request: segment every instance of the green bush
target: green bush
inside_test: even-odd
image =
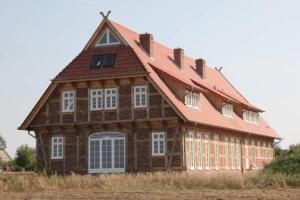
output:
[[[279,173],[284,174],[289,176],[292,175],[300,175],[300,144],[296,145],[291,145],[288,150],[283,153],[279,154],[274,161],[273,161],[269,164],[263,169],[263,173]]]
[[[16,163],[16,171],[20,171],[24,170],[28,171],[32,171],[36,169],[36,157],[33,149],[27,146],[27,145],[23,145],[19,147],[18,148],[16,152],[15,165]]]

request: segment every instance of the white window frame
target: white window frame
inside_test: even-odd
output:
[[[249,143],[248,139],[245,139],[244,144],[245,142],[245,165],[246,169],[249,169]]]
[[[231,138],[231,167],[234,171],[236,163],[235,148],[235,139],[233,138]]]
[[[114,35],[116,34],[114,34],[108,29],[106,29],[105,32],[104,32],[95,46],[97,47],[98,46],[108,46],[113,45],[120,44],[120,43],[119,39]],[[110,42],[110,36],[109,32],[110,33],[119,41],[115,42]],[[100,42],[105,35],[106,33],[106,40],[107,42],[103,44],[100,44]]]
[[[220,163],[219,154],[219,136],[218,134],[214,134],[214,151],[215,165],[215,169],[218,170],[219,170]]]
[[[90,92],[90,110],[94,111],[98,110],[102,110],[103,108],[103,98],[104,94],[103,93],[103,89],[91,89]],[[93,108],[93,99],[96,99],[96,108]],[[101,103],[99,107],[99,99],[100,97],[100,101]],[[98,92],[102,93],[99,96]],[[96,94],[95,95],[92,93],[96,92]]]
[[[191,129],[191,130],[188,131],[186,139],[187,145],[188,161],[188,166],[190,170],[194,170],[195,169],[194,165],[195,167],[195,157],[194,152],[195,154],[194,147],[194,135],[195,131]]]
[[[243,120],[250,123],[258,124],[259,120],[259,114],[260,113],[249,110],[244,110],[243,115]]]
[[[117,132],[101,132],[99,133],[95,133],[89,136],[88,143],[88,173],[121,173],[125,172],[126,160],[126,146],[125,148],[126,143],[125,136],[123,133]],[[103,140],[110,141],[111,143],[111,154],[112,158],[111,163],[111,168],[103,168],[102,157],[103,156],[102,143]],[[95,141],[99,142],[99,168],[92,168],[91,157],[91,141]],[[116,167],[116,165],[115,158],[116,160],[115,152],[116,140],[122,140],[123,142],[123,154],[119,154],[123,156],[123,167]]]
[[[62,112],[74,112],[75,108],[75,91],[73,90],[69,90],[71,91],[63,91],[62,94]],[[70,105],[70,104],[73,103],[73,106],[71,110]],[[65,102],[66,104],[66,100],[68,105],[66,108]],[[67,97],[65,96],[67,93]],[[71,96],[72,93],[72,98]]]
[[[63,159],[64,157],[64,137],[62,136],[53,136],[51,139],[51,159]],[[59,150],[60,146],[62,150],[62,154],[60,156],[59,154]],[[54,151],[56,148],[57,155],[55,155],[55,151]]]
[[[203,168],[203,154],[202,139],[202,132],[203,131],[199,130],[197,132],[197,147],[198,159],[197,157],[198,165],[198,170],[202,170]]]
[[[110,110],[119,108],[118,107],[118,88],[106,88],[104,91],[104,98],[105,104],[104,102],[105,108],[105,110]],[[115,106],[112,106],[112,100],[114,96],[116,100],[116,102]],[[108,101],[110,101],[110,105],[108,108],[107,102],[107,98],[111,99]],[[110,91],[110,94],[107,94],[107,91]],[[115,91],[115,94],[112,94],[112,91]]]
[[[146,86],[134,86],[134,108],[144,108],[148,106],[148,87]],[[146,104],[142,105],[142,98],[143,94],[145,97],[145,103]],[[137,100],[137,96],[139,96],[139,105],[137,105],[136,98]],[[143,93],[141,90],[141,89],[145,89]],[[139,89],[139,92],[137,92],[137,89]]]
[[[237,169],[240,169],[241,167],[241,146],[240,139],[236,139],[236,147],[237,149],[236,154],[237,158],[236,161]]]
[[[225,136],[225,167],[228,171],[229,167],[229,143],[230,145],[229,141],[229,137],[227,136]]]
[[[224,104],[222,107],[222,113],[225,117],[232,118],[233,118],[233,111],[234,113],[233,109],[233,105],[231,104]]]
[[[200,95],[199,93],[195,93],[191,91],[187,91],[185,97],[185,105],[188,107],[195,109],[200,109]]]
[[[163,132],[152,132],[152,156],[164,156],[165,154],[165,133]],[[157,152],[155,152],[155,143],[157,143]],[[162,153],[161,150],[161,145],[160,147],[161,141],[163,145],[162,149]],[[156,138],[155,139],[155,134],[158,137]],[[160,136],[162,135],[163,137],[161,138]]]
[[[208,170],[210,169],[210,142],[209,144],[210,133],[208,132],[206,132],[204,136],[204,141],[205,157],[205,169]]]

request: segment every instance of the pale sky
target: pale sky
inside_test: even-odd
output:
[[[231,0],[216,0],[212,1],[196,0],[153,0],[149,1],[133,0],[122,1],[118,0],[53,0],[49,1],[31,0],[22,1],[8,0],[0,0],[0,92],[0,132],[7,142],[8,151],[13,157],[17,147],[23,144],[28,144],[34,148],[35,140],[24,131],[18,131],[17,128],[25,118],[49,84],[51,79],[61,70],[80,52],[103,18],[98,13],[104,11],[112,10],[110,18],[138,32],[142,33],[146,31],[154,34],[154,39],[172,48],[180,47],[184,49],[186,54],[195,58],[201,57],[206,59],[208,64],[216,67],[223,66],[222,72],[251,103],[265,110],[263,116],[284,140],[280,144],[285,148],[290,144],[300,142],[300,132],[298,128],[300,120],[299,104],[300,100],[300,11],[300,1],[278,0],[253,0],[249,1]]]

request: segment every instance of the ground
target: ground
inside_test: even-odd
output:
[[[119,192],[117,193],[105,192],[94,189],[92,190],[76,190],[72,189],[70,190],[53,190],[40,192],[24,193],[8,193],[6,192],[0,193],[0,199],[15,199],[13,200],[20,199],[83,199],[125,199],[129,200],[144,199],[152,199],[156,200],[160,199],[165,200],[184,199],[182,200],[211,199],[219,200],[232,199],[252,199],[261,200],[276,199],[280,200],[285,199],[300,199],[300,189],[265,189],[261,190],[257,189],[249,190],[214,190],[206,189],[199,191],[188,191],[170,192],[172,191],[164,192],[151,192],[147,193],[143,192],[139,193],[135,192],[127,193],[123,193]]]

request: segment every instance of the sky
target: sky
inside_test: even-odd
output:
[[[279,134],[283,139],[280,144],[283,148],[287,148],[290,144],[300,143],[300,132],[297,127],[300,120],[299,104],[300,100],[300,14],[299,10],[300,1],[283,0],[253,0],[249,1],[231,0],[213,0],[209,1],[199,0],[153,0],[149,1],[133,0],[122,1],[118,0],[53,0],[49,1],[31,0],[24,1],[8,0],[0,0],[0,133],[6,139],[9,155],[14,156],[17,147],[25,143],[34,148],[35,140],[24,131],[18,131],[17,128],[22,122],[55,76],[61,70],[81,51],[101,21],[100,11],[106,12],[111,9],[110,19],[126,26],[140,33],[149,32],[154,35],[154,39],[172,48],[182,47],[186,54],[195,58],[204,58],[210,66],[223,67],[222,72],[250,102],[266,111],[262,115]]]

